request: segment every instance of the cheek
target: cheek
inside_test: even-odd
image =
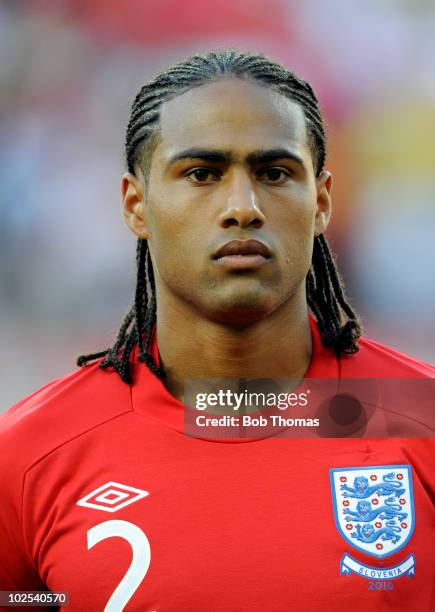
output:
[[[168,281],[184,282],[197,261],[199,227],[193,221],[189,222],[180,214],[180,210],[175,211],[166,208],[150,215],[150,223],[151,235],[149,243],[154,262],[160,276]]]
[[[312,225],[315,217],[317,202],[317,197],[315,184],[312,181],[308,180],[296,180],[292,182],[286,190],[281,193],[276,191],[272,200],[274,207],[275,213],[283,218],[285,217],[288,223],[301,228]]]
[[[198,267],[204,256],[204,250],[209,239],[219,232],[219,228],[216,218],[216,202],[206,190],[195,188],[175,181],[166,185],[154,180],[152,187],[152,194],[149,199],[150,248],[162,270],[170,267],[174,270],[173,275],[185,266],[187,275],[190,268]]]
[[[289,202],[283,202],[276,217],[276,229],[282,236],[283,228],[285,233],[283,243],[285,245],[286,257],[290,259],[293,264],[300,262],[305,266],[307,261],[311,261],[315,224],[315,213],[316,211],[314,199],[308,199],[305,191],[305,195],[301,193],[299,198],[295,197]]]

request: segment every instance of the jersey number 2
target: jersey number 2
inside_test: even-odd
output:
[[[126,605],[142,581],[146,574],[150,565],[151,555],[149,540],[143,531],[135,525],[127,521],[119,520],[111,520],[96,525],[87,531],[87,542],[88,550],[98,543],[105,539],[112,537],[120,537],[126,540],[130,545],[132,549],[132,560],[130,566],[120,582],[112,594],[105,607],[103,612],[120,612]]]

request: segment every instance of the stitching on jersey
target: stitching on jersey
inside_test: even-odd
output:
[[[30,549],[27,540],[26,533],[24,527],[24,492],[26,484],[26,480],[29,473],[33,468],[46,458],[59,449],[65,446],[71,442],[95,429],[127,414],[136,413],[130,409],[99,423],[80,433],[60,444],[46,453],[27,468],[23,474],[23,481],[21,495],[21,510],[20,514],[21,528],[26,555],[30,563],[31,568],[33,568],[38,578],[42,582],[41,577],[37,569],[30,553]]]

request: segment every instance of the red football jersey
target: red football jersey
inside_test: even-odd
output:
[[[271,438],[222,441],[200,439],[183,435],[183,407],[144,364],[135,364],[135,382],[130,388],[115,373],[99,369],[97,362],[49,384],[0,415],[0,590],[47,590],[69,593],[69,610],[135,610],[143,612],[336,611],[358,606],[367,612],[388,610],[433,611],[435,520],[435,441],[431,439],[301,439]],[[312,321],[313,353],[307,378],[435,377],[434,367],[362,338],[359,353],[338,358],[322,345],[316,325]]]

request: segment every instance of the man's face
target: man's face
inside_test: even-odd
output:
[[[330,215],[330,174],[325,172],[316,180],[302,109],[294,102],[257,84],[230,78],[193,89],[162,105],[159,142],[153,154],[147,188],[140,203],[135,209],[142,221],[136,226],[125,194],[128,181],[123,182],[124,205],[127,222],[136,234],[148,240],[157,285],[157,300],[176,300],[190,306],[201,316],[230,325],[250,324],[265,317],[291,299],[305,299],[305,279],[311,263],[313,237],[324,230]]]

